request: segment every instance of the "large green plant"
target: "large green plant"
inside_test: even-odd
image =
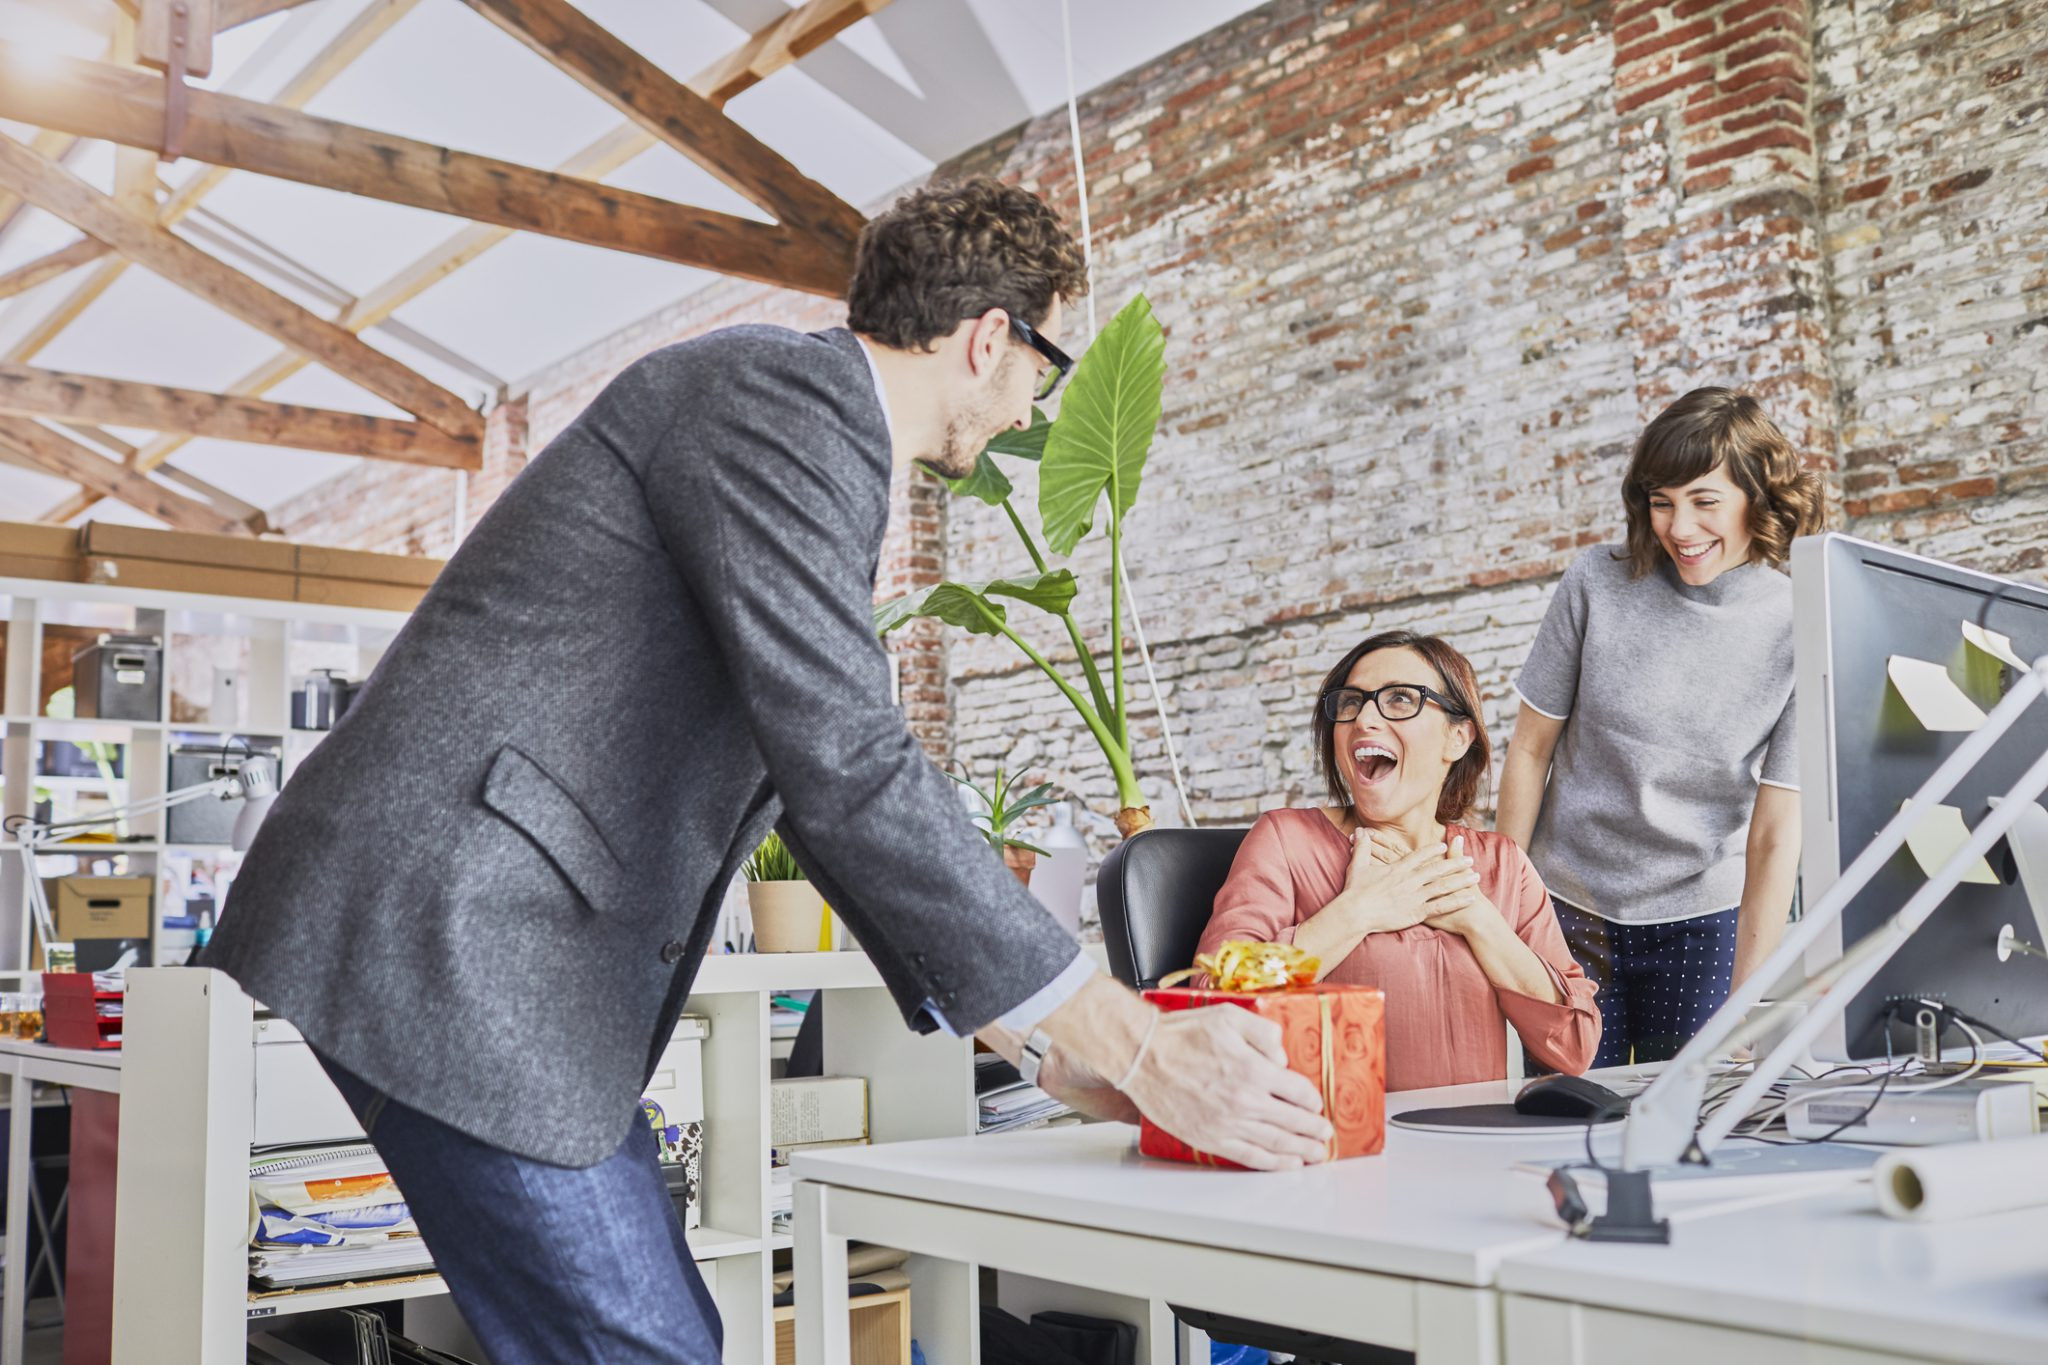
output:
[[[883,635],[917,618],[934,618],[974,634],[1005,636],[1052,681],[1079,714],[1098,744],[1117,784],[1119,828],[1128,836],[1151,823],[1131,757],[1123,644],[1122,551],[1124,524],[1136,501],[1149,448],[1160,419],[1164,371],[1164,334],[1142,293],[1121,309],[1076,365],[1055,421],[1035,411],[1028,430],[1005,432],[987,445],[971,475],[947,482],[956,493],[1003,509],[1028,555],[1034,572],[980,583],[945,582],[878,606],[875,625]],[[1047,554],[1065,559],[1092,529],[1105,498],[1109,564],[1108,656],[1112,675],[1106,682],[1072,613],[1079,586],[1071,569],[1050,567]],[[1024,604],[1059,620],[1078,657],[1080,680],[1072,681],[1015,629],[1008,616],[1011,604]],[[1039,511],[1045,546],[1035,539],[1012,503],[1013,486],[997,457],[1039,463]]]

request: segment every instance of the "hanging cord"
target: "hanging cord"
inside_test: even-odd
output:
[[[1164,698],[1155,671],[1127,569],[1120,561],[1118,569],[1124,604],[1130,618],[1143,669],[1152,692],[1169,762],[1171,777],[1185,823],[1191,828],[1196,825],[1181,769]],[[1069,126],[1081,223],[1084,262],[1093,283],[1092,231],[1075,83],[1069,0],[1060,1]],[[1088,339],[1092,343],[1097,333],[1095,292],[1092,288],[1086,297]]]

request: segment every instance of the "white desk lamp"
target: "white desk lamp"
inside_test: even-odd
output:
[[[66,845],[61,840],[82,830],[115,824],[132,816],[162,811],[203,799],[242,800],[231,834],[231,849],[246,852],[278,792],[274,760],[263,754],[245,754],[238,768],[209,782],[134,802],[96,815],[45,824],[19,819],[11,822],[18,832],[18,845],[36,928],[43,944],[46,964],[55,961],[54,949],[68,949],[71,945],[57,941],[52,917],[35,860],[40,852],[119,853],[120,844]]]
[[[1650,1168],[1686,1161],[1701,1163],[1748,1113],[1757,1100],[1799,1059],[1833,1014],[1846,1006],[1998,840],[2029,814],[2048,785],[2048,753],[2041,754],[2004,796],[1993,799],[1991,812],[1967,841],[1896,913],[1853,945],[1784,1002],[1785,1008],[1811,1004],[1732,1095],[1702,1122],[1699,1115],[1714,1057],[1757,1040],[1783,1024],[1779,1013],[1746,1023],[1749,1012],[1905,843],[1907,837],[1999,741],[2036,699],[2048,693],[2048,655],[2042,657],[2021,677],[1977,729],[1945,760],[1763,962],[1751,973],[1631,1106],[1623,1129],[1621,1167],[1607,1173],[1609,1205],[1604,1238],[1663,1242],[1669,1227],[1651,1218]]]

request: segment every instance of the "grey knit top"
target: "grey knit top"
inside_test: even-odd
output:
[[[1563,721],[1529,855],[1556,900],[1614,921],[1646,924],[1692,917],[1737,906],[1744,884],[1746,838],[1759,782],[1797,790],[1791,580],[1773,567],[1754,563],[1727,571],[1702,588],[1685,585],[1667,559],[1645,577],[1633,580],[1618,546],[1596,546],[1579,555],[1560,580],[1516,686],[1524,704]]]

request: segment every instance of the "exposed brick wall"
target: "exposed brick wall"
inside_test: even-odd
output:
[[[1857,533],[1940,557],[2037,578],[2048,559],[2048,3],[1834,3],[1818,5],[1815,56],[1827,236],[1836,324],[1832,353],[1839,399],[1845,508]]]
[[[1473,656],[1497,738],[1512,722],[1510,686],[1559,570],[1579,548],[1619,533],[1618,476],[1643,420],[1696,383],[1743,384],[1758,393],[1830,480],[1848,529],[1994,569],[2036,571],[2048,549],[2048,0],[1513,0],[1275,0],[1082,99],[1101,317],[1143,288],[1169,333],[1166,411],[1127,542],[1132,576],[1200,819],[1232,820],[1316,794],[1304,726],[1313,689],[1333,658],[1365,632],[1399,626],[1440,631]],[[929,634],[904,638],[905,696],[926,742],[984,768],[1002,757],[1113,805],[1106,771],[1062,698],[1000,640]],[[651,347],[731,321],[836,322],[833,306],[734,283],[696,297],[521,386],[527,435],[507,469],[560,428],[619,366]],[[1026,562],[1004,517],[918,481],[899,490],[882,590],[1019,571]],[[397,505],[397,485],[293,509],[292,532],[398,549],[448,524],[447,475],[379,473],[427,488],[419,518],[340,520],[360,500]],[[1059,110],[955,162],[1033,187],[1075,217],[1065,113]],[[1156,713],[1133,660],[1133,723],[1141,770],[1160,810],[1166,769]],[[1075,556],[1090,639],[1102,638],[1107,557],[1098,537]],[[1035,528],[1035,484],[1023,468],[1016,505]],[[1041,621],[1028,627],[1054,657],[1071,657]]]

